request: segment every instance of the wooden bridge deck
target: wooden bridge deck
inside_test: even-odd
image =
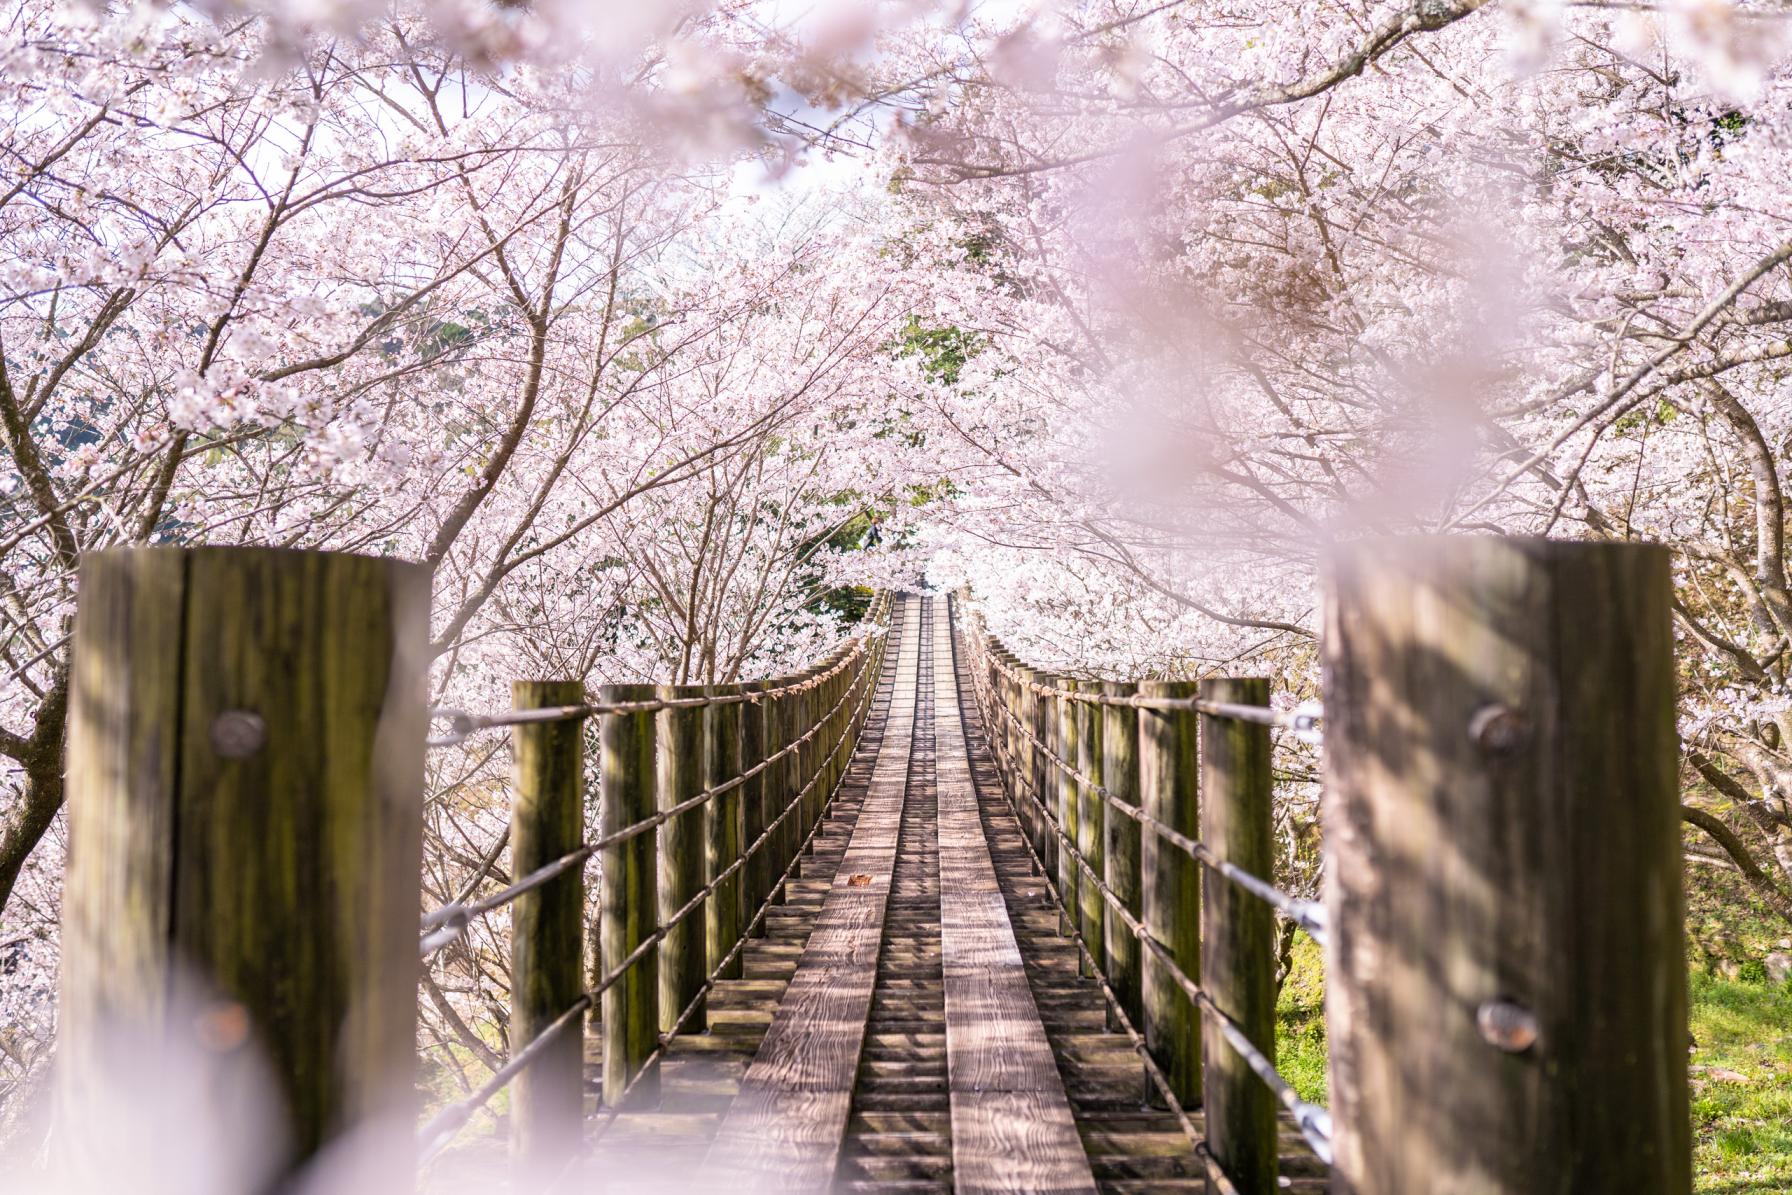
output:
[[[786,896],[745,951],[743,978],[718,982],[709,1000],[710,1030],[673,1039],[662,1062],[662,1100],[654,1109],[593,1116],[591,1149],[561,1189],[571,1191],[1134,1192],[1206,1190],[1202,1165],[1171,1113],[1152,1108],[1143,1068],[1123,1033],[1111,1030],[1098,984],[1079,975],[1075,945],[1065,936],[1000,792],[944,601],[912,596],[900,601],[869,722],[836,800]],[[1289,1124],[1282,1138],[1284,1190],[1322,1190],[1325,1172]]]

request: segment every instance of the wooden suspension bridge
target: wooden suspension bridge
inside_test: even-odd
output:
[[[1665,554],[1651,547],[1472,538],[1379,541],[1342,552],[1328,578],[1324,710],[1276,701],[1262,678],[1126,683],[1042,674],[990,637],[973,610],[946,596],[883,596],[856,636],[806,674],[738,685],[585,687],[571,682],[517,682],[512,711],[479,715],[422,706],[429,581],[412,565],[340,555],[235,548],[104,553],[85,563],[77,622],[69,767],[72,817],[56,1149],[65,1168],[106,1152],[83,1111],[120,1040],[200,1038],[213,1053],[259,1050],[279,1086],[284,1150],[267,1190],[356,1128],[411,1115],[418,963],[500,908],[511,916],[509,1057],[487,1083],[366,1163],[379,1187],[493,1188],[490,1174],[452,1165],[457,1134],[504,1091],[515,1191],[1500,1192],[1687,1191],[1690,1178],[1672,658]],[[503,727],[512,733],[514,782],[508,870],[495,846],[474,884],[417,920],[423,751]],[[1330,1107],[1302,1099],[1274,1067],[1277,917],[1326,943]],[[1323,901],[1296,899],[1273,883],[1272,735],[1317,736],[1324,725],[1326,885]],[[587,751],[596,746],[596,825],[587,828]]]

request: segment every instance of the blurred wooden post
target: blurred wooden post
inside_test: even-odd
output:
[[[1272,908],[1210,868],[1202,868],[1200,909],[1201,985],[1216,1005],[1270,1060],[1275,1058],[1275,920]],[[1265,725],[1205,714],[1200,717],[1201,775],[1200,839],[1219,858],[1271,883],[1274,876],[1270,731]],[[1279,1167],[1275,1095],[1224,1038],[1217,1024],[1207,1017],[1203,1026],[1205,1128],[1209,1148],[1243,1195],[1268,1195],[1276,1190]],[[1204,680],[1198,692],[1204,701],[1267,706],[1271,690],[1266,678]]]
[[[1140,809],[1139,774],[1139,712],[1132,707],[1118,705],[1103,707],[1102,781],[1110,797]],[[1143,917],[1141,873],[1141,828],[1137,821],[1107,806],[1105,828],[1104,881],[1133,917]],[[1127,1015],[1135,1026],[1142,1023],[1140,948],[1131,928],[1116,915],[1106,920],[1106,974]],[[1127,697],[1136,693],[1136,685],[1111,681],[1103,685],[1102,692],[1109,697]]]
[[[717,884],[705,906],[706,974],[714,973],[742,936],[750,913],[742,900],[742,867],[720,882],[716,878],[739,860],[742,848],[743,820],[742,784],[712,798],[704,810],[705,846],[704,882]],[[704,709],[704,789],[711,789],[739,776],[741,769],[741,735],[743,703],[715,704]],[[738,953],[717,978],[736,979],[741,973],[742,958]],[[738,686],[716,685],[704,689],[707,695],[717,697],[734,696]]]
[[[582,864],[517,898],[511,910],[511,1015],[508,1032],[513,1053],[524,1047],[581,1000],[584,894]],[[583,718],[513,726],[514,788],[511,830],[512,873],[518,880],[583,846]],[[511,1083],[511,1147],[516,1190],[539,1190],[558,1175],[580,1145],[583,1116],[583,1017],[563,1030]],[[513,709],[523,710],[584,704],[584,687],[581,682],[519,681],[512,684]]]
[[[1190,838],[1199,837],[1197,716],[1191,709],[1139,710],[1139,779],[1142,808],[1155,820]],[[1185,851],[1148,830],[1141,834],[1141,870],[1143,918],[1153,938],[1192,980],[1200,982],[1200,864]],[[1179,1103],[1192,1108],[1202,1101],[1200,1013],[1160,960],[1147,951],[1142,960],[1143,1033],[1153,1058],[1164,1073]],[[1184,700],[1194,697],[1197,685],[1185,682],[1140,682],[1140,696]]]
[[[701,910],[687,914],[677,925],[671,920],[704,886],[705,812],[701,807],[670,818],[659,827],[660,868],[658,889],[659,923],[667,931],[659,946],[659,1031],[670,1032],[685,1006],[698,997],[706,976],[705,915]],[[704,788],[704,708],[671,708],[658,711],[658,808],[662,813],[699,794]],[[658,687],[658,697],[672,700],[703,696],[703,685],[664,685]],[[707,1028],[706,1011],[701,1002],[680,1031],[701,1032]]]
[[[71,848],[64,899],[55,1160],[74,1190],[126,1163],[112,1125],[92,1110],[158,1098],[131,1085],[145,1075],[187,1067],[217,1068],[202,1090],[235,1093],[193,1113],[223,1134],[267,1143],[267,1172],[239,1178],[245,1189],[268,1189],[336,1137],[379,1120],[409,1126],[413,1112],[429,569],[417,564],[348,554],[274,549],[155,547],[96,552],[82,558],[74,633],[66,762]],[[409,1189],[413,1155],[407,1133],[401,1148],[357,1152],[348,1180],[367,1189]],[[271,1108],[247,1096],[257,1053],[275,1087]]]
[[[654,833],[643,833],[600,852],[600,974],[609,972],[658,930],[658,868]],[[607,836],[652,816],[655,811],[656,771],[655,715],[648,713],[602,715],[600,719],[600,776],[599,837]],[[604,1104],[621,1107],[622,1093],[658,1045],[658,953],[649,949],[601,998]],[[600,689],[599,702],[606,704],[648,701],[657,695],[652,685],[610,685]],[[643,1076],[629,1096],[628,1107],[651,1107],[659,1102],[659,1079],[657,1073]]]
[[[1684,928],[1669,556],[1660,546],[1472,537],[1418,537],[1352,543],[1332,560],[1325,633],[1326,903],[1331,922],[1326,964],[1337,1191],[1355,1194],[1425,1190],[1680,1193],[1691,1189]]]
[[[1105,811],[1102,734],[1104,726],[1103,707],[1089,702],[1074,702],[1070,705],[1076,721],[1078,752],[1070,760],[1088,782],[1079,782],[1075,841],[1092,875],[1078,870],[1080,893],[1080,927],[1088,952],[1080,956],[1080,970],[1086,975],[1105,974],[1106,898],[1094,878],[1105,880]],[[1103,690],[1102,682],[1079,683],[1079,690],[1098,694]]]
[[[742,851],[752,851],[742,871],[742,919],[749,924],[769,894],[772,878],[772,845],[770,841],[752,849],[769,824],[767,770],[750,777],[740,789],[742,813]],[[743,773],[759,765],[766,758],[770,708],[767,703],[755,701],[741,705],[740,740],[740,768]],[[763,691],[765,682],[748,682],[739,686],[739,691],[750,694]],[[764,933],[763,921],[758,932]]]

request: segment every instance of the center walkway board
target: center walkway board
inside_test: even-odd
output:
[[[823,1192],[831,1185],[845,1129],[869,1012],[906,790],[915,719],[917,663],[924,645],[918,642],[920,602],[911,598],[902,602],[902,632],[895,690],[870,788],[847,849],[788,989],[696,1178],[694,1190]]]
[[[949,619],[939,618],[933,628],[942,951],[955,1190],[961,1193],[1021,1192],[1094,1193],[1097,1188],[1028,979],[985,836],[965,742]]]

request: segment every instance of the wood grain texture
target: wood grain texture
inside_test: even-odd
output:
[[[717,886],[705,906],[706,973],[715,973],[744,932],[753,908],[742,901],[742,868],[723,880],[715,879],[738,860],[743,847],[744,807],[741,785],[712,798],[704,810],[704,880]],[[704,788],[713,788],[741,774],[741,735],[744,705],[713,705],[704,710]],[[737,979],[741,972],[741,959],[737,954],[716,978]],[[713,685],[704,690],[711,696],[727,696],[739,691],[736,685]]]
[[[120,962],[147,993],[71,1001],[75,1021],[111,1006],[151,1015],[170,991],[200,1005],[147,1038],[179,1047],[212,1023],[246,1026],[231,1038],[260,1047],[283,1103],[292,1164],[367,1117],[410,1115],[413,1104],[416,954],[429,576],[422,566],[347,554],[266,549],[130,549],[89,559],[82,598],[95,606],[77,643],[71,787],[76,831],[71,984],[117,987]],[[260,720],[260,737],[217,737],[223,724]],[[121,920],[103,931],[91,919],[110,906]],[[117,953],[102,961],[88,953],[95,944]]]
[[[1200,869],[1201,986],[1217,1005],[1272,1062],[1275,1057],[1275,919],[1270,907],[1211,868]],[[1201,841],[1221,859],[1263,879],[1274,880],[1271,744],[1268,726],[1202,714],[1199,727],[1201,758]],[[1210,1016],[1201,1025],[1206,1130],[1209,1148],[1243,1195],[1270,1195],[1279,1177],[1275,1096],[1225,1038]],[[1257,706],[1269,704],[1270,684],[1265,678],[1203,680],[1198,693],[1206,701]]]
[[[984,834],[965,740],[949,619],[940,617],[934,624],[935,747],[939,819],[940,915],[955,1189],[959,1192],[1095,1192],[1095,1183],[1031,989]]]
[[[1197,839],[1201,831],[1198,794],[1199,766],[1197,717],[1191,710],[1139,710],[1140,745],[1140,792],[1143,809],[1155,820],[1186,836]],[[1154,939],[1189,977],[1200,982],[1200,865],[1184,851],[1146,831],[1140,840],[1143,919]],[[1143,1034],[1155,1062],[1162,1069],[1178,1101],[1188,1108],[1201,1104],[1202,1047],[1199,1012],[1165,967],[1151,952],[1142,959]],[[1198,686],[1187,682],[1141,682],[1138,691],[1143,696],[1183,699],[1195,696]]]
[[[1339,1192],[1455,1191],[1547,1195],[1575,1192],[1686,1192],[1690,1187],[1686,998],[1668,553],[1656,546],[1441,537],[1357,542],[1332,560],[1325,630],[1327,903],[1334,919],[1326,963]],[[1516,1002],[1536,1016],[1539,1038],[1525,1053],[1501,1053],[1479,1036],[1476,1010],[1492,1000]],[[1498,704],[1515,715],[1505,745],[1475,739],[1476,715]]]
[[[642,834],[604,849],[600,854],[600,939],[596,972],[602,976],[628,956],[658,928],[658,855],[653,834]],[[659,954],[649,950],[622,978],[602,993],[603,1102],[610,1107],[620,1106],[624,1092],[658,1044]],[[600,767],[599,836],[606,837],[655,813],[655,721],[652,713],[606,714],[599,719]],[[599,700],[609,704],[652,699],[656,688],[649,685],[609,685],[599,689]],[[645,1075],[628,1097],[630,1106],[651,1106],[658,1101],[658,1075]]]
[[[507,1028],[513,1054],[528,1044],[577,1002],[583,994],[584,873],[580,866],[517,898],[511,908],[511,1017]],[[520,878],[567,855],[583,844],[584,720],[519,725],[512,728],[514,776],[510,843],[512,874]],[[564,1030],[511,1083],[511,1154],[517,1190],[536,1190],[557,1176],[578,1146],[583,1117],[583,1021]],[[517,681],[511,686],[514,709],[572,706],[585,703],[584,684],[574,681]]]
[[[893,872],[914,732],[918,603],[909,600],[900,607],[904,628],[896,672],[896,689],[866,799],[799,964],[769,1029],[715,1138],[695,1183],[700,1188],[822,1192],[831,1184],[840,1153],[869,1012],[885,908]]]
[[[1111,797],[1139,808],[1139,711],[1125,706],[1103,707],[1103,783]],[[1105,824],[1104,881],[1133,917],[1142,919],[1141,828],[1136,820],[1108,809]],[[1132,928],[1116,915],[1106,919],[1105,972],[1129,1019],[1137,1027],[1143,1020],[1141,948]],[[1107,696],[1124,697],[1136,693],[1136,685],[1120,682],[1104,682],[1103,691]]]
[[[658,828],[658,923],[669,929],[659,945],[659,1031],[669,1032],[682,1012],[695,998],[696,1007],[684,1025],[684,1032],[702,1032],[707,1024],[700,993],[707,973],[706,912],[701,908],[674,924],[672,919],[703,888],[706,809],[698,808],[673,816]],[[704,708],[668,708],[657,713],[657,807],[661,812],[688,800],[704,789]],[[677,699],[703,696],[704,685],[661,685],[655,690],[660,698]]]

